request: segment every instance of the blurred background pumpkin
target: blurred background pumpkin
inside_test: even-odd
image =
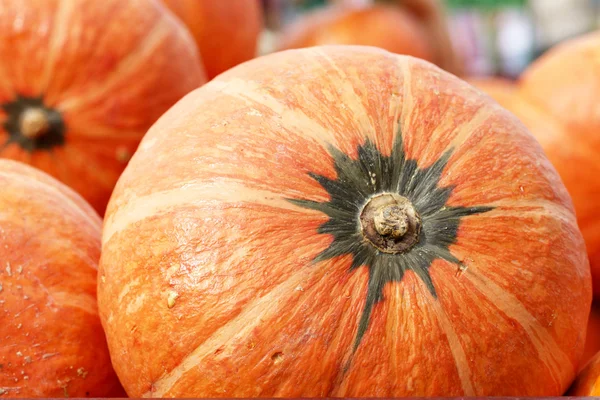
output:
[[[192,34],[202,55],[204,66],[209,79],[240,63],[255,57],[257,53],[259,38],[263,28],[263,14],[262,5],[259,0],[162,0],[184,23]]]

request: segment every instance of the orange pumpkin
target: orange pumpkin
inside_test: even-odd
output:
[[[521,77],[512,100],[497,99],[525,124],[541,144],[548,157],[558,171],[573,200],[579,225],[585,239],[591,265],[595,297],[600,295],[600,209],[598,205],[600,198],[600,162],[597,157],[600,152],[600,115],[596,110],[597,102],[596,95],[600,89],[600,77],[594,58],[600,56],[600,31],[561,44],[550,50],[526,70]]]
[[[0,0],[0,125],[0,157],[23,161],[43,170],[75,189],[102,215],[115,183],[145,132],[164,112],[186,93],[200,85],[205,80],[196,49],[188,32],[157,0]]]
[[[388,4],[376,4],[368,6],[332,6],[312,12],[284,29],[278,45],[279,50],[308,47],[327,44],[376,46],[395,53],[414,56],[432,62],[453,73],[458,74],[462,72],[452,46],[444,19],[444,15],[439,3],[426,0],[409,0],[394,5]]]
[[[583,368],[600,350],[600,305],[596,304],[593,304],[590,313],[587,328],[586,338],[583,357],[580,364]]]
[[[517,91],[517,86],[515,82],[507,79],[494,77],[485,77],[481,78],[471,78],[467,79],[467,82],[481,90],[490,96],[500,104],[501,106],[506,107],[510,110],[510,105]]]
[[[0,258],[1,262],[0,283],[0,397],[102,397],[122,394],[122,389],[112,368],[104,334],[99,320],[96,299],[97,266],[100,255],[101,221],[97,214],[78,194],[49,176],[24,164],[9,160],[0,160],[0,244]]]
[[[569,396],[585,397],[596,396],[600,396],[600,353],[597,353],[595,356],[578,375],[573,384],[566,394]]]
[[[425,61],[370,47],[327,46],[276,53],[237,66],[185,97],[149,130],[116,187],[105,217],[99,288],[99,306],[115,369],[130,396],[178,397],[331,396],[350,397],[424,395],[560,395],[573,379],[580,359],[591,300],[589,265],[568,194],[538,144],[517,119],[468,84]]]
[[[255,57],[258,49],[258,40],[263,28],[262,4],[259,0],[163,0],[166,5],[185,23],[194,37],[199,48],[208,77],[210,79],[238,64]]]

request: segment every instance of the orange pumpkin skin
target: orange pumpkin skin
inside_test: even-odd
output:
[[[600,115],[596,111],[596,94],[600,88],[600,75],[597,70],[594,58],[600,55],[600,31],[565,42],[552,49],[530,66],[521,77],[512,99],[502,99],[489,92],[523,122],[541,144],[548,157],[559,173],[573,200],[579,226],[585,239],[592,271],[594,296],[600,295],[600,209],[596,206],[600,200],[600,181],[597,177],[600,172],[600,163],[597,156],[600,151],[600,137],[597,133],[600,129]]]
[[[362,45],[379,47],[394,53],[414,56],[432,62],[453,73],[458,74],[460,69],[451,48],[448,33],[443,24],[443,18],[434,18],[439,12],[439,4],[425,5],[430,2],[418,0],[399,5],[389,5],[377,4],[365,7],[346,7],[334,6],[315,11],[302,18],[284,30],[278,45],[278,50],[294,49],[322,45]]]
[[[589,265],[568,194],[539,146],[518,120],[470,85],[422,60],[362,46],[325,46],[270,54],[234,68],[183,98],[150,129],[115,188],[105,219],[99,286],[99,307],[115,369],[130,396],[201,397],[475,395],[561,395],[574,377],[581,356],[591,297]],[[379,192],[378,187],[390,197],[408,195],[421,216],[422,230],[416,235],[414,215],[407,219],[406,232],[384,246],[411,243],[406,253],[381,253],[357,228],[362,195]],[[366,215],[365,226],[371,227],[375,220]],[[363,203],[372,206],[375,194]]]
[[[493,98],[495,100],[502,106],[510,110],[513,99],[517,94],[518,90],[517,84],[507,79],[492,77],[487,77],[485,78],[473,78],[467,79],[467,82],[474,86]]]
[[[592,306],[590,313],[587,327],[586,340],[584,349],[584,353],[580,364],[583,368],[600,350],[600,307],[595,302]]]
[[[210,79],[238,64],[253,58],[257,55],[258,41],[264,24],[260,0],[229,0],[225,1],[205,0],[163,0],[166,5],[185,23],[194,37],[200,51],[205,69],[209,79]]]
[[[78,194],[49,176],[24,164],[10,160],[0,160],[1,209],[0,254],[2,265],[0,276],[0,341],[0,397],[56,397],[117,396],[123,393],[112,367],[96,304],[96,290],[97,268],[100,252],[101,220],[95,212]]]
[[[157,0],[0,0],[0,139],[0,157],[22,161],[43,170],[79,192],[99,213],[103,213],[115,183],[145,132],[163,113],[186,93],[202,84],[205,79],[196,48],[189,33]],[[30,123],[23,122],[26,110],[41,111],[41,117]]]
[[[597,353],[593,359],[589,361],[583,370],[579,374],[566,394],[569,396],[586,397],[593,396],[600,396],[600,353]]]
[[[283,34],[280,45],[280,49],[289,49],[309,47],[328,44],[376,46],[395,53],[415,56],[432,62],[434,58],[433,50],[426,38],[426,32],[424,28],[415,17],[398,7],[386,5],[376,5],[365,8],[332,7],[316,11],[301,19]]]

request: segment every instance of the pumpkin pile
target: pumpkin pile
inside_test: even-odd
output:
[[[552,396],[593,393],[598,357],[576,376],[594,352],[585,334],[594,335],[590,262],[589,232],[578,210],[592,199],[579,199],[564,177],[563,159],[554,159],[533,128],[489,96],[451,73],[431,43],[440,44],[435,1],[406,0],[383,12],[379,5],[369,9],[367,19],[398,21],[422,40],[421,56],[356,44],[304,45],[256,58],[256,42],[263,23],[259,1],[231,0],[231,8],[213,0],[0,0],[0,54],[12,56],[0,58],[0,145],[0,397],[342,397],[467,396]],[[505,99],[535,95],[533,82],[527,91],[497,85]],[[540,92],[549,109],[563,105],[553,94]],[[547,119],[558,139],[567,125],[553,124]],[[583,113],[572,113],[563,118],[582,122]],[[565,82],[559,97],[573,99]]]

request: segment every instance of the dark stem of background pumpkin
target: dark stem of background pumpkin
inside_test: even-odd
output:
[[[44,103],[42,97],[28,97],[19,95],[13,101],[2,104],[2,108],[7,114],[7,118],[3,125],[4,130],[10,135],[4,146],[14,143],[18,144],[22,149],[29,152],[33,152],[37,150],[49,150],[57,146],[63,145],[65,141],[65,124],[61,114],[57,110],[47,107]]]
[[[411,249],[419,240],[419,236],[421,228],[421,218],[410,201],[406,198],[396,193],[381,193],[369,199],[363,208],[360,215],[361,230],[366,239],[374,246],[382,252],[390,254],[401,254]]]

